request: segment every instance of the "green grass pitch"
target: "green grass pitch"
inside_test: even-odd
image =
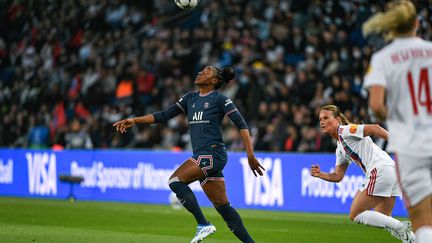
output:
[[[0,197],[0,243],[9,242],[13,243],[22,242],[36,243],[63,242],[74,242],[108,243],[115,242],[142,242],[146,243],[157,242],[189,242],[195,234],[195,222],[192,216],[184,209],[174,210],[165,205],[156,205],[121,203],[79,201],[72,203],[67,201]],[[334,243],[343,242],[357,243],[371,242],[388,243],[399,242],[384,230],[358,225],[351,222],[346,215],[299,213],[249,210],[238,210],[245,224],[256,242],[270,243],[287,242],[328,242]],[[217,232],[202,242],[239,242],[229,230],[222,219],[213,208],[203,208],[206,217],[217,227]]]

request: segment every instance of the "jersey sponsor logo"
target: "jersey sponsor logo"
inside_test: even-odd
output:
[[[26,153],[26,157],[28,166],[28,179],[29,193],[37,195],[57,195],[57,183],[56,160],[56,155],[52,153]]]
[[[357,132],[358,125],[354,124],[355,125],[350,125],[350,130],[349,128],[350,133],[354,134],[355,133]]]
[[[203,111],[197,111],[199,112],[194,112],[194,114],[192,118],[193,121],[198,121],[202,120],[203,115]]]
[[[273,158],[258,158],[258,159],[266,170],[264,171],[264,175],[259,177],[255,177],[251,171],[249,165],[247,157],[241,157],[240,161],[243,171],[244,184],[245,200],[246,205],[267,206],[277,206],[282,207],[284,204],[283,181],[282,172],[282,165],[280,158],[271,159]]]
[[[228,99],[225,101],[225,105],[223,106],[226,106],[233,103],[230,99]]]
[[[201,111],[197,111],[199,112],[194,112],[194,114],[192,116],[192,120],[189,120],[189,124],[199,124],[210,123],[210,121],[208,120],[203,120],[203,113],[205,112]]]
[[[12,184],[13,182],[13,161],[12,159],[8,159],[7,162],[3,163],[5,162],[1,159],[0,160],[0,184]]]

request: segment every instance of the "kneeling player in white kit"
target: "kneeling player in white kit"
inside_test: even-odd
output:
[[[373,54],[363,86],[369,90],[369,106],[378,118],[387,120],[388,129],[390,133],[388,151],[393,152],[397,155],[396,160],[398,175],[411,222],[416,233],[418,243],[432,243],[432,75],[432,42],[416,37],[416,31],[419,24],[415,7],[413,2],[403,0],[390,2],[385,12],[374,14],[363,26],[364,34],[377,33],[385,34],[386,41],[391,41],[385,47]]]
[[[344,176],[349,164],[353,161],[362,169],[366,176],[361,187],[353,200],[350,211],[350,219],[357,223],[364,224],[370,226],[384,228],[397,238],[405,242],[415,242],[415,236],[411,229],[411,224],[408,222],[402,222],[391,217],[396,197],[400,195],[395,169],[395,164],[389,155],[376,145],[369,136],[374,135],[387,139],[388,135],[387,131],[379,126],[374,124],[360,125],[350,123],[337,106],[331,105],[322,107],[319,115],[320,125],[323,132],[338,140],[336,152],[336,167],[334,172],[326,173],[321,171],[319,165],[311,165],[311,175],[331,182],[340,182]],[[373,207],[376,211],[372,211]]]

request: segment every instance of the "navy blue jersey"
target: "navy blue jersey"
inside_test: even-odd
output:
[[[212,91],[202,97],[198,92],[191,92],[186,94],[174,105],[163,111],[153,113],[156,122],[163,122],[179,114],[183,113],[187,115],[190,132],[192,147],[194,152],[212,146],[219,146],[224,148],[225,146],[222,136],[221,127],[221,122],[226,114],[239,129],[247,129],[247,126],[243,118],[231,100],[227,97],[217,91]]]

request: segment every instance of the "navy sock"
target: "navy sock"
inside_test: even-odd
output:
[[[170,183],[169,186],[176,195],[182,204],[188,211],[192,213],[196,220],[198,224],[209,224],[202,212],[195,196],[189,186],[184,183],[177,181]]]
[[[227,224],[230,230],[235,234],[237,238],[243,242],[252,243],[254,242],[244,226],[239,214],[237,212],[230,204],[227,204],[222,206],[216,207],[216,209],[223,218]]]

